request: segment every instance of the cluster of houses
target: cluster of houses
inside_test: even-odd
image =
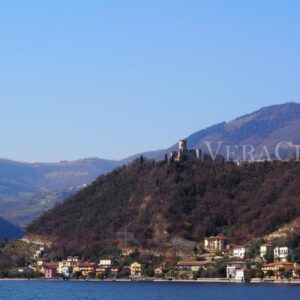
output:
[[[265,277],[269,277],[275,279],[282,278],[285,274],[290,273],[293,278],[300,278],[300,266],[291,262],[293,255],[293,250],[285,246],[286,247],[274,247],[270,244],[267,243],[260,246],[260,259],[263,264],[262,271]],[[244,261],[247,257],[250,251],[250,247],[246,245],[230,245],[230,240],[224,236],[214,236],[205,239],[204,244],[204,248],[207,252],[214,253],[222,253],[231,249],[231,253],[234,258],[239,259],[238,261],[232,261],[227,264],[226,272],[227,278],[244,281],[249,275],[249,271],[248,264]],[[265,263],[268,255],[273,257],[274,262],[270,263]]]
[[[74,257],[71,256],[64,260],[57,262],[52,262],[47,259],[43,258],[37,259],[35,266],[30,268],[43,274],[45,279],[68,278],[81,278],[85,279],[90,277],[93,278],[104,278],[107,276],[112,277],[116,277],[120,270],[117,263],[112,259],[100,259],[98,263],[92,262],[81,261],[79,257],[76,256]],[[128,273],[133,277],[142,277],[142,265],[134,261],[128,268]]]
[[[296,264],[289,262],[275,262],[263,266],[262,270],[266,278],[271,279],[279,279],[283,278],[285,273],[290,273],[292,278],[299,279],[300,277],[300,266]],[[231,261],[227,263],[226,271],[226,275],[227,279],[242,282],[250,280],[251,276],[250,274],[251,268],[247,262],[243,261]],[[213,262],[205,261],[180,261],[177,265],[177,269],[183,271],[198,272],[200,269],[207,270],[213,265]]]
[[[214,267],[215,263],[218,258],[227,257],[226,277],[230,280],[239,281],[245,281],[251,277],[251,269],[256,267],[258,261],[262,267],[260,270],[264,278],[275,279],[279,279],[285,277],[287,273],[291,277],[300,279],[300,266],[292,262],[293,256],[293,250],[287,247],[274,247],[270,244],[264,244],[260,246],[259,255],[254,259],[249,259],[251,252],[251,247],[244,245],[232,245],[229,239],[224,236],[213,236],[205,239],[203,245],[204,254],[201,260],[193,260],[179,261],[173,269],[181,272],[186,271],[192,274],[201,270],[206,271]],[[42,273],[45,279],[68,278],[117,278],[120,274],[121,269],[116,259],[108,258],[100,259],[97,263],[93,262],[81,261],[79,257],[68,257],[67,259],[56,262],[44,258],[45,248],[41,246],[34,256],[36,262],[34,266],[29,268],[34,271]],[[138,262],[134,262],[126,267],[122,267],[123,274],[127,274],[132,278],[141,278],[144,274],[143,265]],[[159,267],[154,270],[154,277],[163,277],[168,270],[162,267]],[[128,257],[135,249],[126,250],[122,249],[122,255]],[[270,263],[270,256],[272,262]]]
[[[237,281],[247,281],[251,276],[251,268],[257,267],[247,261],[247,256],[250,252],[250,247],[246,245],[231,245],[229,239],[224,236],[213,236],[205,239],[204,244],[204,249],[210,256],[215,258],[217,256],[230,253],[229,257],[231,257],[234,261],[228,261],[226,269],[226,275],[227,279]],[[282,279],[287,274],[296,279],[300,279],[300,265],[292,262],[293,252],[289,247],[274,247],[270,244],[264,244],[260,246],[260,251],[258,260],[255,261],[263,264],[261,270],[265,278],[272,279]],[[178,270],[184,271],[198,272],[200,269],[207,270],[214,264],[214,260],[204,260],[202,261],[182,261],[178,262],[177,267]],[[270,263],[266,263],[267,256],[274,256],[274,262]]]
[[[217,236],[215,237],[210,237],[205,239],[204,244],[204,249],[208,252],[216,253],[219,252],[221,253],[232,248],[232,252],[233,256],[241,259],[245,259],[250,250],[250,247],[246,245],[230,245],[230,241],[227,237],[223,236]],[[272,244],[264,244],[260,246],[260,258],[265,261],[266,256],[273,250],[274,260],[276,262],[286,262],[293,257],[293,252],[291,248],[285,247],[277,247],[273,248]]]

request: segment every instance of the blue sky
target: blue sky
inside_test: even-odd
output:
[[[163,148],[198,130],[222,121],[226,121],[268,105],[290,101],[300,102],[299,80],[300,76],[300,1],[202,1],[198,0],[104,1],[66,1],[16,1],[0,1],[0,115],[1,157],[25,161],[49,161],[70,160],[88,157],[123,158],[141,151]]]

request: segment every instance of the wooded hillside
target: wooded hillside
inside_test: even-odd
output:
[[[171,237],[179,237],[200,242],[204,236],[221,233],[226,235],[236,242],[245,241],[271,232],[300,215],[300,162],[275,162],[251,163],[240,166],[229,163],[196,162],[170,163],[149,161],[141,158],[128,166],[117,169],[107,175],[101,177],[92,184],[62,204],[58,205],[31,224],[28,228],[28,233],[54,237],[57,242],[54,250],[58,256],[77,254],[91,257],[98,254],[105,245],[116,243],[124,247],[124,232],[128,232],[128,243],[133,246],[149,249],[160,249]]]

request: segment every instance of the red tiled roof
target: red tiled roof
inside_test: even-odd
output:
[[[233,262],[228,262],[227,265],[234,264],[246,264],[246,262],[238,261],[231,261]]]
[[[263,246],[272,247],[272,245],[270,244],[262,244],[264,245],[260,245]]]
[[[249,246],[243,245],[233,245],[233,248],[246,248]]]
[[[97,263],[87,262],[81,262],[80,264],[79,262],[79,267],[89,268],[92,267],[96,267],[97,265]]]
[[[284,266],[294,266],[294,264],[289,262],[275,262],[273,263],[267,264],[263,266],[264,268],[267,267]]]
[[[48,269],[52,268],[56,268],[54,269],[58,268],[59,265],[58,261],[57,263],[55,262],[51,263],[44,264],[46,265],[44,267],[45,269],[50,268]]]

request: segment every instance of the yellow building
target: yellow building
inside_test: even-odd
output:
[[[58,273],[63,273],[63,269],[68,268],[72,270],[74,272],[75,269],[78,269],[79,262],[79,258],[77,257],[68,257],[67,260],[64,260],[59,262]]]
[[[90,274],[93,273],[95,274],[96,273],[96,269],[97,265],[96,263],[87,262],[83,262],[79,264],[79,270],[85,278],[86,277]]]
[[[131,276],[139,277],[142,276],[142,265],[137,262],[134,262],[134,263],[130,265],[130,272]]]
[[[44,267],[46,263],[49,263],[49,260],[48,259],[40,258],[42,259],[38,259],[36,262],[36,269],[41,272],[43,273],[44,271]]]

